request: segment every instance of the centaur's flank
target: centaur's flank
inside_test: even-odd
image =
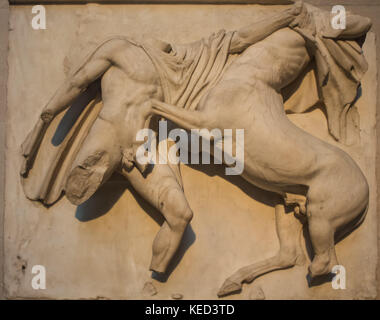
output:
[[[310,17],[305,8],[299,4],[235,32],[223,32],[192,44],[176,46],[159,41],[149,45],[141,45],[122,37],[113,38],[100,45],[58,90],[44,109],[38,122],[23,145],[24,166],[21,171],[24,190],[28,198],[52,206],[64,192],[71,202],[78,205],[85,201],[116,171],[124,175],[138,192],[164,215],[165,221],[155,239],[150,269],[157,272],[165,272],[180,243],[185,229],[193,216],[183,192],[181,178],[178,167],[168,164],[154,165],[148,172],[135,160],[136,132],[145,126],[149,115],[153,112],[173,120],[186,128],[200,127],[217,128],[245,128],[245,165],[244,178],[256,185],[279,194],[276,206],[277,230],[280,242],[280,253],[272,259],[241,269],[227,281],[219,293],[223,295],[239,289],[242,283],[269,271],[294,265],[303,255],[295,236],[302,226],[297,219],[285,212],[285,206],[292,206],[301,214],[307,215],[315,256],[310,269],[312,275],[328,273],[336,260],[334,249],[334,235],[336,231],[348,232],[363,219],[368,200],[368,186],[360,170],[346,153],[309,135],[289,122],[284,112],[280,90],[295,79],[311,60],[303,37],[309,37],[307,25]],[[64,110],[97,79],[101,79],[101,91],[102,105],[88,105],[61,144],[52,146],[52,138]],[[354,25],[348,23],[347,36],[356,37],[367,32],[369,24],[361,23],[361,17],[353,16]],[[298,32],[285,28],[289,25]],[[193,122],[194,115],[200,118]],[[232,55],[243,52],[240,56]]]
[[[306,216],[308,228],[314,252],[314,256],[309,271],[311,277],[327,274],[331,272],[333,266],[338,264],[334,243],[358,226],[364,220],[369,200],[369,190],[365,176],[350,156],[340,149],[314,137],[293,124],[286,115],[281,91],[298,77],[310,62],[312,50],[307,50],[311,36],[287,28],[277,31],[260,42],[252,45],[247,49],[228,67],[219,83],[202,99],[195,110],[187,110],[156,100],[152,100],[152,112],[173,121],[185,129],[199,128],[244,129],[245,137],[244,152],[245,156],[243,177],[252,184],[277,194],[281,197],[276,206],[277,230],[281,248],[276,256],[240,269],[227,279],[218,294],[222,296],[240,289],[243,282],[249,282],[261,275],[273,270],[293,266],[304,258],[298,240],[300,232],[300,225],[295,218],[285,213],[285,206],[293,205],[296,213]],[[356,28],[355,38],[367,32],[370,25],[369,20],[356,16],[350,16],[349,23]],[[341,39],[352,36],[352,28],[348,28],[347,34],[340,34]],[[304,29],[312,29],[307,24]]]

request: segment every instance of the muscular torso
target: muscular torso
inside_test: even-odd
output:
[[[143,128],[145,121],[144,110],[151,98],[162,99],[162,92],[159,77],[154,66],[149,58],[141,48],[133,46],[132,45],[120,52],[115,52],[114,56],[115,64],[102,76],[102,98],[104,106],[99,116],[100,119],[114,123],[113,127],[118,131],[117,136],[119,137],[121,145],[129,148],[134,141],[138,130]]]

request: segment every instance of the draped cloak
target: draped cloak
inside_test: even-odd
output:
[[[336,140],[344,144],[348,143],[347,136],[349,130],[358,130],[359,115],[355,105],[356,100],[360,97],[360,82],[368,67],[361,46],[364,41],[362,33],[355,34],[348,24],[345,31],[351,33],[350,39],[341,39],[342,29],[335,30],[331,25],[332,17],[330,13],[306,4],[310,20],[309,26],[314,25],[314,32],[310,35],[310,28],[300,29],[294,29],[304,37],[313,57],[312,66],[306,74],[301,74],[302,78],[295,81],[297,88],[290,106],[284,105],[290,112],[301,113],[318,103],[325,107],[329,132]],[[370,19],[356,15],[352,15],[347,11],[347,19],[354,18],[356,23],[369,29],[371,25]]]

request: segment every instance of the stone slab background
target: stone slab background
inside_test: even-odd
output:
[[[23,197],[22,191],[16,183],[1,189],[1,195],[5,190],[12,200],[7,203],[6,232],[1,239],[6,238],[6,259],[1,264],[0,273],[5,262],[6,267],[5,280],[7,287],[6,298],[42,297],[51,298],[140,298],[143,283],[151,278],[147,270],[149,264],[151,243],[158,227],[156,214],[122,182],[116,179],[104,187],[105,199],[98,199],[78,210],[64,199],[48,211],[37,204],[30,205]],[[274,253],[276,249],[272,208],[251,198],[264,201],[269,198],[266,194],[238,181],[234,181],[237,186],[223,180],[221,168],[211,167],[201,171],[197,168],[183,166],[183,171],[186,193],[196,215],[192,224],[193,230],[188,230],[185,243],[191,244],[183,255],[181,262],[173,271],[166,283],[153,280],[160,293],[155,298],[169,298],[172,293],[181,292],[188,298],[214,298],[217,290],[225,278],[238,267],[261,259]],[[159,38],[176,41],[195,40],[220,26],[227,29],[249,21],[249,10],[245,10],[237,19],[223,19],[214,13],[220,9],[210,9],[208,17],[213,22],[191,31],[191,21],[180,19],[179,29],[166,31],[164,27],[158,27],[152,30],[146,25],[139,29],[128,28],[128,22],[118,31],[115,25],[117,19],[108,27],[104,27],[110,16],[120,15],[111,6],[104,11],[94,4],[85,9],[78,5],[66,10],[76,10],[76,16],[69,16],[64,7],[47,6],[57,29],[41,38],[27,30],[12,46],[20,51],[10,52],[13,56],[31,55],[26,61],[18,60],[21,70],[29,70],[32,74],[26,75],[18,93],[23,97],[30,97],[19,107],[25,113],[22,117],[14,110],[8,110],[8,128],[12,127],[8,136],[7,157],[16,159],[18,145],[34,123],[36,114],[59,83],[64,79],[65,69],[80,56],[83,49],[93,45],[108,32],[126,34],[137,38],[149,30]],[[306,267],[297,267],[264,276],[245,288],[242,294],[230,298],[249,298],[250,289],[260,285],[268,298],[376,298],[374,270],[370,271],[367,277],[358,278],[358,290],[335,294],[329,284],[310,289],[306,288]],[[362,227],[336,248],[341,261],[345,266],[345,258],[368,249],[357,245],[357,240],[363,239],[368,231],[372,236],[377,234],[376,227],[377,220],[375,211]],[[371,17],[374,23],[373,32],[380,35],[380,4],[376,1],[307,1],[328,8],[335,4],[345,4],[356,13]],[[361,109],[379,105],[379,98],[376,94],[376,56],[379,57],[379,43],[374,51],[375,40],[373,35],[368,45],[372,71],[368,74],[365,87],[374,94],[366,96]],[[46,264],[48,271],[48,283],[53,284],[53,288],[41,293],[30,289],[30,268],[35,264]],[[7,45],[7,3],[3,1],[1,7],[1,90],[5,90]],[[11,29],[30,24],[30,7],[11,6]],[[368,143],[366,150],[369,161],[374,158],[373,129],[375,111],[367,110],[366,124]],[[323,125],[323,116],[316,111],[308,119],[297,116],[292,119],[307,130],[313,131],[311,119]],[[1,127],[0,138],[4,139],[6,94],[0,94],[0,121]],[[7,179],[16,181],[19,163],[15,159],[7,169]],[[100,19],[102,27],[92,34],[91,41],[86,40],[93,19]],[[4,156],[5,147],[0,150],[0,179],[4,180]],[[378,255],[373,251],[370,258],[367,253],[360,257],[371,259],[360,263],[374,265]],[[251,244],[235,250],[230,244],[243,243],[254,232],[254,239],[249,239]],[[205,182],[210,188],[202,194],[186,189],[186,185],[194,186],[194,190],[201,189]],[[27,66],[27,62],[41,63],[49,63],[49,68]],[[375,184],[374,166],[368,169],[367,177]],[[98,218],[87,221],[89,212],[100,214]],[[351,269],[357,272],[361,265],[352,265],[347,261]],[[138,10],[149,15],[149,11],[140,6]],[[24,43],[28,43],[28,50],[22,53]],[[176,6],[168,6],[167,10],[177,10]],[[264,238],[268,239],[266,243],[255,241]],[[30,254],[40,247],[38,255]],[[16,106],[17,96],[15,100],[8,105]],[[321,138],[330,139],[323,132]],[[93,279],[104,279],[101,284]],[[228,197],[223,196],[226,189],[229,193]],[[229,220],[234,217],[241,223]],[[209,205],[208,199],[216,199]],[[16,212],[16,217],[8,215]],[[44,94],[39,93],[42,87]],[[12,21],[20,22],[12,25]]]
[[[4,234],[3,229],[4,225],[3,221],[4,213],[4,196],[5,174],[5,121],[7,89],[7,78],[8,72],[7,68],[8,46],[8,22],[9,10],[8,1],[2,0],[0,2],[0,299],[4,299],[3,276],[4,254],[3,238]]]

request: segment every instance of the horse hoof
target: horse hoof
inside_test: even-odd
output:
[[[242,285],[239,283],[237,283],[227,279],[224,283],[220,289],[217,294],[219,298],[236,292],[241,290],[242,289]]]

